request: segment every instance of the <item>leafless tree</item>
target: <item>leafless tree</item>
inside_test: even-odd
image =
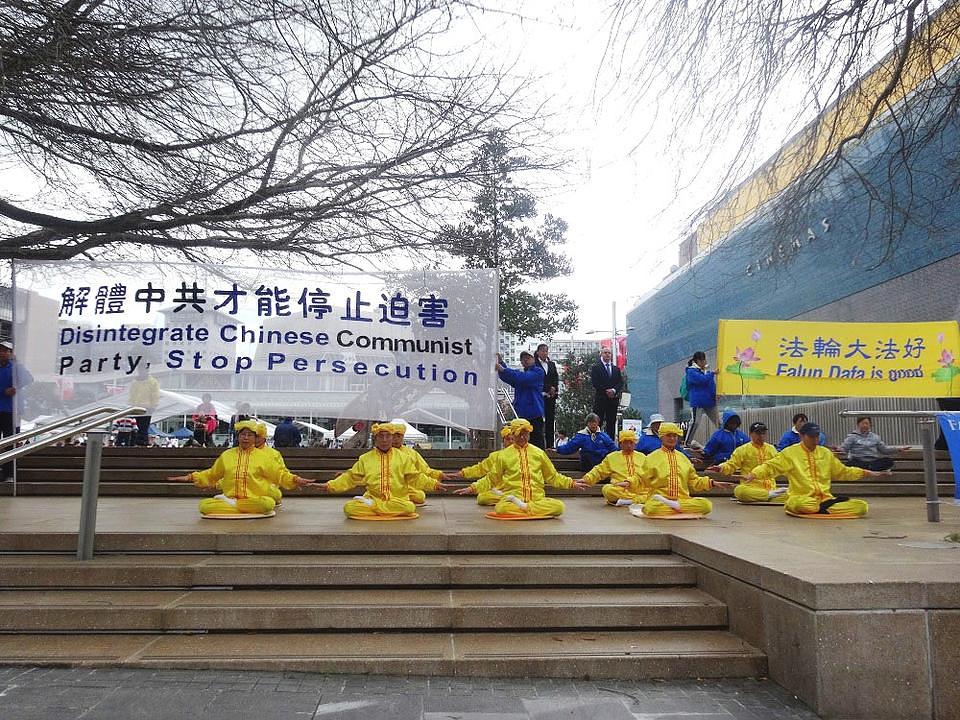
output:
[[[517,89],[506,87],[503,73],[461,55],[449,34],[462,8],[456,0],[7,0],[0,4],[0,157],[7,181],[0,200],[0,259],[62,259],[82,255],[102,258],[123,248],[164,248],[196,260],[211,252],[245,249],[288,252],[314,263],[346,262],[395,248],[421,248],[439,224],[441,208],[461,195],[460,183],[477,179],[474,152],[492,128],[515,127],[525,120],[514,111]],[[11,187],[11,170],[24,172],[20,186]]]
[[[901,232],[907,223],[922,221],[932,242],[948,242],[954,235],[923,210],[957,202],[960,161],[960,143],[943,140],[957,133],[960,92],[960,3],[904,0],[610,0],[609,8],[610,34],[606,62],[619,69],[616,87],[629,93],[634,109],[648,102],[671,108],[674,148],[699,168],[715,163],[724,168],[714,195],[691,220],[700,250],[711,246],[742,222],[761,220],[769,227],[755,253],[764,263],[788,266],[795,247],[822,230],[809,210],[819,200],[836,197],[855,198],[869,211],[861,242],[884,246],[872,262],[885,263],[898,249]],[[758,139],[782,143],[781,150],[765,160],[758,156]]]

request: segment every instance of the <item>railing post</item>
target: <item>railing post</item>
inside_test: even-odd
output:
[[[99,485],[102,451],[104,438],[109,432],[101,430],[88,430],[86,434],[87,438],[85,463],[84,467],[80,522],[78,538],[77,560],[89,560],[93,558],[94,549]]]
[[[924,475],[926,490],[927,518],[928,522],[940,522],[939,498],[936,475],[935,448],[935,420],[931,418],[922,418],[918,423],[920,429],[923,451]]]

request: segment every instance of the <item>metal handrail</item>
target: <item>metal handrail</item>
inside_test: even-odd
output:
[[[25,456],[83,431],[88,434],[81,503],[81,515],[78,533],[77,559],[92,560],[94,547],[100,468],[103,438],[107,431],[95,429],[116,419],[130,415],[142,415],[146,413],[145,407],[133,406],[119,408],[112,406],[102,406],[91,410],[78,413],[37,429],[12,436],[0,443],[0,447],[9,445],[37,435],[43,434],[80,420],[80,423],[35,443],[28,444],[0,454],[0,464]],[[16,477],[14,473],[14,495],[16,495]]]
[[[841,417],[860,416],[911,417],[917,418],[920,431],[923,455],[924,476],[926,496],[927,522],[940,522],[940,501],[936,473],[935,450],[935,443],[936,439],[934,429],[936,418],[942,412],[917,410],[881,410],[877,411],[863,410],[845,410],[838,413]]]
[[[39,426],[32,430],[22,432],[0,439],[0,448],[22,442],[35,436],[44,434],[63,426],[110,411],[122,411],[131,415],[140,415],[145,413],[145,408],[131,407],[124,409],[111,405],[105,405],[69,416],[60,419],[52,423]]]
[[[0,464],[11,461],[71,437],[76,434],[98,427],[121,417],[132,415],[141,415],[146,413],[146,409],[138,406],[132,406],[125,408],[117,408],[113,406],[104,406],[96,410],[86,411],[42,427],[39,431],[35,430],[25,432],[6,438],[0,443],[1,447],[17,442],[21,442],[26,438],[45,433],[69,423],[96,415],[100,415],[94,419],[72,426],[65,431],[54,435],[41,441],[0,453]],[[103,416],[104,411],[109,414]]]

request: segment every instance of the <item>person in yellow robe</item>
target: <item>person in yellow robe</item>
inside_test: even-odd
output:
[[[356,496],[345,504],[344,511],[348,517],[375,516],[401,517],[415,515],[416,505],[409,499],[411,487],[415,485],[420,475],[409,456],[397,451],[393,446],[393,434],[388,424],[375,424],[371,429],[374,439],[374,448],[360,456],[353,467],[327,483],[318,483],[319,487],[329,492],[344,492],[356,486],[365,486],[364,495]]]
[[[181,482],[192,482],[201,487],[220,487],[221,493],[213,497],[201,500],[199,506],[201,514],[254,514],[267,513],[274,510],[276,502],[271,493],[271,487],[277,485],[290,489],[315,482],[289,472],[285,467],[281,470],[270,456],[256,448],[257,427],[255,421],[245,420],[237,423],[235,427],[238,434],[238,446],[228,449],[221,454],[211,468],[181,476],[171,476],[167,480]]]
[[[776,447],[766,442],[768,428],[763,422],[753,422],[749,429],[750,443],[738,446],[727,461],[707,468],[708,472],[715,472],[727,476],[739,473],[743,476],[748,474],[756,467],[777,455]],[[785,503],[787,487],[777,487],[774,477],[748,481],[743,477],[734,489],[734,495],[741,503],[770,502]]]
[[[583,476],[583,481],[591,486],[606,478],[610,478],[609,483],[602,486],[601,491],[608,505],[627,506],[637,503],[644,503],[647,498],[648,489],[643,480],[646,456],[636,451],[638,436],[634,430],[622,430],[618,435],[620,450],[606,455],[601,462]]]
[[[445,474],[441,471],[431,468],[421,454],[412,448],[404,446],[404,438],[406,430],[406,424],[396,421],[379,425],[388,428],[392,435],[392,447],[409,458],[420,475],[411,487],[409,496],[416,506],[423,505],[426,501],[426,491],[435,491],[443,489],[442,480]]]
[[[457,495],[477,494],[477,504],[483,506],[492,506],[497,504],[503,496],[500,477],[493,473],[496,466],[496,455],[512,445],[513,441],[512,428],[506,424],[500,431],[504,447],[489,454],[485,459],[478,463],[467,467],[447,477],[447,479],[476,479],[472,484],[453,492]]]
[[[544,485],[581,490],[589,487],[584,483],[559,474],[545,452],[539,448],[530,444],[529,439],[534,426],[528,421],[521,418],[511,421],[513,444],[496,455],[492,473],[501,479],[503,496],[493,510],[500,515],[528,515],[557,517],[565,511],[564,503],[558,499],[545,497]]]
[[[756,467],[744,478],[749,481],[756,479],[763,480],[784,474],[789,481],[784,510],[797,514],[842,514],[862,516],[868,512],[868,505],[864,500],[831,495],[830,488],[832,479],[854,481],[866,477],[875,477],[889,475],[890,471],[874,471],[843,465],[831,450],[820,445],[820,428],[816,423],[808,422],[800,427],[801,441],[784,449],[776,456]]]
[[[281,453],[267,444],[267,438],[268,430],[266,424],[261,421],[256,421],[256,428],[257,435],[255,443],[255,447],[269,456],[277,466],[279,473],[287,472],[285,461]],[[279,485],[271,485],[269,489],[270,496],[274,498],[277,510],[282,506],[282,491]]]
[[[643,506],[643,513],[648,516],[665,515],[672,513],[696,513],[706,515],[712,511],[712,503],[707,498],[691,498],[691,491],[704,491],[714,487],[734,487],[731,483],[714,481],[706,477],[700,477],[690,461],[683,453],[676,449],[682,431],[675,423],[661,423],[658,433],[661,441],[661,448],[647,455],[644,479],[649,488],[648,496]]]

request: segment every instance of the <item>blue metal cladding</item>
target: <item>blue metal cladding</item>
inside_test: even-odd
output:
[[[777,253],[783,230],[772,240],[771,220],[761,214],[737,227],[720,245],[664,282],[660,288],[627,314],[627,325],[634,328],[628,336],[628,379],[634,406],[646,413],[669,406],[670,398],[658,398],[656,376],[658,368],[689,358],[695,350],[707,350],[717,345],[717,321],[722,318],[788,319],[960,253],[960,168],[957,163],[960,140],[960,118],[954,117],[904,160],[892,123],[869,134],[849,155],[849,164],[834,170],[805,209],[805,218],[796,229],[796,246],[785,240],[788,261],[766,264],[765,257]],[[859,177],[883,190],[883,200],[871,195]],[[879,308],[877,316],[862,320],[911,320],[885,316]]]

